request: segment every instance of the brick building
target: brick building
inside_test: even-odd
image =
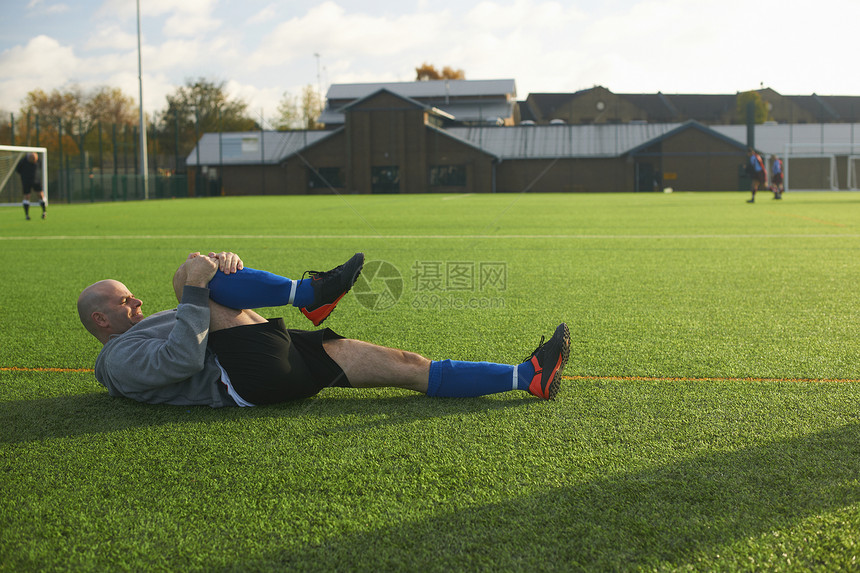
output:
[[[509,115],[485,121],[483,103],[478,111],[473,104],[481,99],[472,92],[466,99],[445,98],[443,86],[424,86],[423,101],[404,95],[405,90],[380,87],[359,98],[344,97],[328,107],[328,130],[314,131],[205,134],[187,160],[209,184],[193,186],[213,194],[237,195],[250,194],[391,193],[572,192],[652,191],[667,186],[686,191],[748,190],[749,183],[742,170],[746,160],[747,126],[714,122],[710,125],[694,120],[651,122],[660,105],[652,108],[597,87],[574,98],[557,98],[553,120],[514,125],[517,114],[514,104],[515,89],[512,83],[493,87],[496,111]],[[851,156],[860,156],[860,123],[756,125],[757,148],[766,154],[782,154],[790,142],[838,142],[849,150],[832,164],[846,172],[840,185],[849,185]],[[692,105],[674,101],[676,112],[693,110]],[[813,169],[796,162],[795,175],[802,179],[804,169]],[[463,79],[450,94],[468,92]],[[712,118],[720,119],[719,105],[711,101]],[[573,123],[558,117],[563,111]],[[446,82],[412,82],[416,84],[441,84]],[[838,179],[829,173],[817,177]],[[427,96],[428,88],[436,90],[435,95]],[[779,105],[798,105],[789,101]]]
[[[669,123],[693,120],[708,125],[745,124],[746,118],[736,110],[738,94],[667,94],[659,93],[616,94],[601,85],[574,93],[531,93],[519,106],[522,120],[542,124],[561,122],[572,124],[644,122],[655,123]],[[769,88],[755,90],[768,108],[768,120],[783,124],[832,123],[860,123],[860,96],[784,96]]]

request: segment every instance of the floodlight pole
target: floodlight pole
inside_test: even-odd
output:
[[[143,176],[144,194],[144,199],[148,200],[149,196],[148,181],[148,165],[147,148],[146,125],[144,116],[143,101],[142,57],[141,50],[141,35],[140,12],[140,0],[136,0],[137,14],[138,61],[139,75],[139,104],[140,138],[140,162]]]

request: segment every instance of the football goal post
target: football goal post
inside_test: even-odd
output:
[[[848,189],[854,191],[860,190],[860,171],[860,155],[851,155],[847,157],[847,179]]]
[[[783,159],[785,191],[812,191],[816,190],[837,191],[841,189],[858,190],[857,159],[860,155],[860,144],[796,143],[786,145]]]
[[[16,174],[16,168],[19,162],[29,153],[36,153],[38,157],[38,166],[36,174],[37,180],[40,180],[47,204],[48,198],[48,164],[47,149],[43,147],[35,147],[0,145],[0,206],[20,206],[22,199],[22,190],[20,177]]]

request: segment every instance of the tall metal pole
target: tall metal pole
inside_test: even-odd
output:
[[[147,141],[146,134],[146,125],[144,117],[143,100],[142,58],[141,49],[140,0],[136,0],[137,12],[138,59],[139,75],[139,111],[140,133],[140,164],[143,177],[144,195],[145,200],[149,198],[148,175]]]

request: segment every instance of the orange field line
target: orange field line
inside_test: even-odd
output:
[[[745,377],[665,377],[643,376],[592,376],[575,375],[571,376],[562,376],[563,379],[572,380],[601,381],[615,380],[624,381],[646,381],[669,382],[681,381],[692,382],[704,381],[721,382],[794,382],[817,383],[835,382],[846,383],[860,383],[860,379],[824,379],[802,378],[767,378]]]

